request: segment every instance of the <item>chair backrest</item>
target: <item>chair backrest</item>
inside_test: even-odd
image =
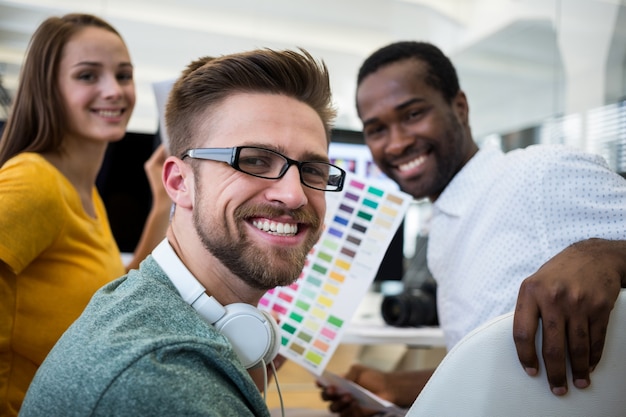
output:
[[[591,385],[585,389],[574,388],[568,362],[568,393],[561,397],[554,396],[549,389],[543,362],[540,357],[540,374],[534,378],[525,374],[518,359],[512,335],[513,313],[507,314],[494,319],[467,335],[447,354],[409,411],[407,416],[467,416],[524,416],[582,416],[607,417],[626,416],[626,305],[626,290],[622,289],[610,318],[604,350],[599,364],[591,375]],[[541,352],[541,331],[538,331],[537,350]]]

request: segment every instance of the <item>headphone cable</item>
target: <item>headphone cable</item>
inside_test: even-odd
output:
[[[278,396],[280,404],[281,414],[282,417],[285,417],[285,414],[283,400],[282,395],[279,384],[277,372],[276,368],[273,361],[271,361],[270,364],[271,369],[274,376]]]

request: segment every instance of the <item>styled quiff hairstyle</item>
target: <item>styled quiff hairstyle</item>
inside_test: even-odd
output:
[[[278,51],[269,49],[259,49],[215,58],[207,57],[201,58],[188,65],[174,85],[169,95],[166,110],[166,126],[170,141],[169,146],[171,154],[180,157],[185,151],[194,146],[194,139],[202,118],[207,118],[207,109],[214,109],[230,96],[237,93],[262,93],[282,95],[294,98],[310,106],[319,116],[325,128],[327,139],[329,143],[332,126],[336,113],[332,101],[328,71],[324,63],[316,61],[308,52],[302,49],[298,52],[289,50]]]
[[[120,34],[107,22],[95,16],[87,14],[68,14],[61,17],[51,17],[42,22],[31,38],[25,60],[21,69],[21,75],[11,113],[6,123],[0,143],[0,167],[12,157],[22,152],[45,152],[59,149],[68,124],[65,108],[59,86],[59,67],[65,45],[78,32],[87,27],[98,27],[113,33],[121,38]]]
[[[357,79],[357,86],[359,86],[365,77],[390,64],[409,59],[414,59],[426,64],[427,70],[427,74],[425,80],[426,84],[441,92],[448,103],[450,103],[460,90],[458,78],[455,68],[449,58],[437,47],[427,42],[407,41],[401,41],[384,46],[373,53],[364,61],[359,71]]]

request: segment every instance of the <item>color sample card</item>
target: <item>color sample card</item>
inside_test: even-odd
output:
[[[277,313],[280,318],[279,324],[282,335],[280,353],[317,375],[321,375],[340,341],[342,334],[372,283],[388,247],[410,204],[412,197],[393,188],[386,188],[349,174],[343,191],[339,193],[327,193],[327,211],[324,230],[318,242],[308,255],[304,269],[295,283],[287,287],[278,287],[267,292],[260,301],[259,308]]]

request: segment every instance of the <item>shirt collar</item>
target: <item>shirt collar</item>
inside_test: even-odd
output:
[[[466,211],[467,208],[473,206],[473,202],[483,195],[483,190],[490,186],[491,182],[497,178],[492,173],[503,159],[504,154],[500,148],[493,146],[488,146],[479,150],[452,179],[438,198],[433,204],[434,209],[451,216],[459,216]]]

